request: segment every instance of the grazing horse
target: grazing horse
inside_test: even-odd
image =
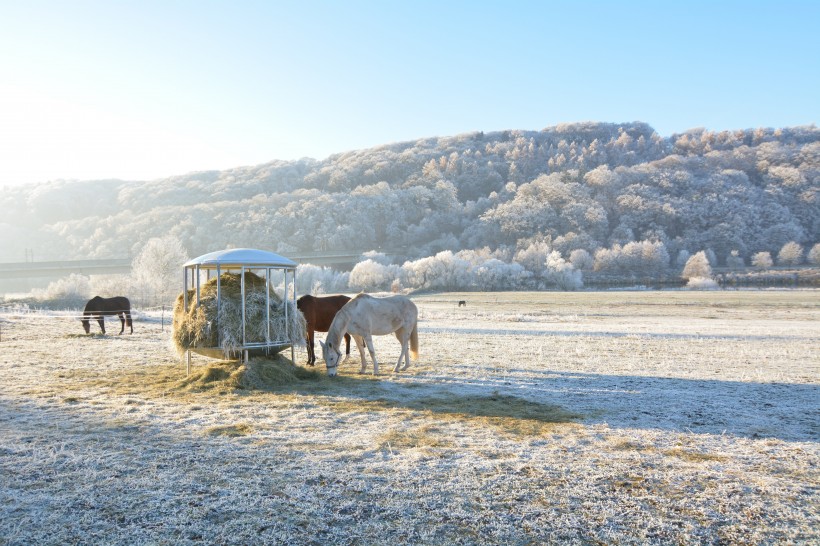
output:
[[[317,297],[309,295],[304,295],[297,300],[297,308],[302,312],[306,321],[308,361],[306,365],[313,366],[316,359],[314,347],[314,331],[327,332],[335,315],[351,298],[344,295]],[[346,356],[350,356],[350,335],[345,333],[344,337],[346,342]]]
[[[97,320],[103,334],[105,333],[104,317],[116,315],[120,318],[122,327],[119,334],[123,334],[126,324],[130,327],[130,333],[133,333],[133,326],[130,308],[130,303],[127,297],[120,296],[109,298],[103,298],[99,296],[95,296],[86,304],[81,321],[86,334],[90,333],[90,325],[89,320]]]
[[[341,355],[339,348],[342,334],[349,333],[353,336],[361,357],[361,373],[365,372],[367,362],[364,353],[363,344],[367,345],[373,364],[374,375],[378,375],[378,364],[373,346],[372,335],[386,335],[393,332],[403,347],[393,372],[398,372],[403,358],[405,359],[404,371],[409,367],[411,355],[415,360],[418,356],[417,306],[409,299],[400,295],[378,298],[362,293],[353,298],[339,310],[332,322],[327,335],[326,342],[320,342],[329,377],[335,376]]]
[[[458,307],[462,307],[462,306],[466,307],[466,300],[459,300],[458,303]]]

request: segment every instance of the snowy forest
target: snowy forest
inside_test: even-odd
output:
[[[812,126],[715,132],[699,129],[662,138],[647,123],[591,123],[561,124],[539,131],[515,130],[430,138],[335,154],[323,160],[280,161],[223,171],[198,172],[153,181],[57,181],[0,189],[1,262],[20,262],[31,251],[37,260],[139,257],[150,240],[176,241],[189,257],[229,247],[261,248],[285,255],[313,251],[349,250],[363,254],[363,261],[342,279],[349,287],[335,286],[322,268],[300,268],[314,289],[407,288],[578,288],[583,274],[679,275],[694,256],[703,255],[712,267],[818,263],[820,232],[819,180],[820,170],[820,130]]]

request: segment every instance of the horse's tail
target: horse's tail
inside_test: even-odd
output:
[[[417,320],[413,327],[410,337],[410,355],[413,360],[417,360],[419,354],[418,347],[419,349],[418,330],[418,325]]]

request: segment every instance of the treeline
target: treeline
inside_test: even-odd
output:
[[[561,125],[538,131],[480,132],[445,138],[430,138],[330,156],[323,160],[280,161],[218,172],[202,172],[147,182],[103,181],[57,181],[0,190],[1,261],[22,261],[30,248],[40,260],[137,256],[150,238],[170,236],[180,241],[191,257],[228,246],[265,248],[282,254],[327,250],[384,250],[401,255],[395,266],[434,257],[442,253],[485,252],[508,264],[517,263],[538,278],[550,267],[526,261],[528,256],[553,256],[552,269],[559,258],[576,269],[663,272],[682,268],[687,257],[705,249],[718,267],[730,261],[747,265],[761,252],[775,256],[792,241],[805,249],[803,260],[820,238],[819,174],[820,170],[820,131],[815,126],[714,132],[698,130],[662,138],[647,124],[582,123]],[[476,255],[461,254],[473,264]]]

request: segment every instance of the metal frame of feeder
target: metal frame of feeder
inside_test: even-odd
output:
[[[290,345],[291,351],[291,360],[295,362],[295,354],[290,331],[289,311],[287,303],[291,285],[293,286],[292,295],[293,308],[296,309],[296,273],[297,263],[274,253],[252,249],[241,248],[213,252],[193,259],[183,264],[183,301],[184,309],[188,309],[189,276],[191,281],[190,288],[194,290],[197,304],[200,305],[201,273],[205,272],[207,282],[211,277],[211,272],[216,272],[217,306],[217,318],[221,304],[221,273],[240,272],[240,286],[242,329],[242,343],[239,356],[247,364],[249,350],[265,350]],[[265,275],[266,310],[265,308],[266,330],[265,341],[248,341],[246,337],[246,298],[245,273],[264,269]],[[270,309],[271,275],[272,271],[282,271],[284,280],[283,302],[286,339],[272,341],[270,329]],[[191,358],[191,351],[198,352],[196,347],[186,349],[187,373],[190,374]],[[218,346],[211,349],[224,351],[221,338],[218,338]],[[291,275],[290,284],[288,278],[289,271]]]

